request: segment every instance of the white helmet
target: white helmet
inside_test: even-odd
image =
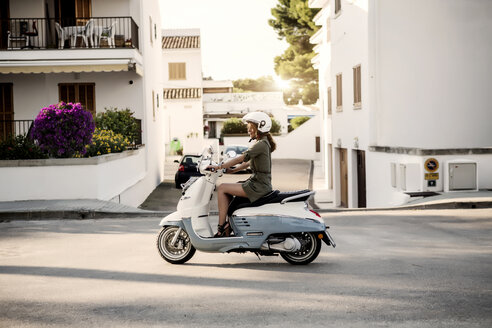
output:
[[[258,132],[265,133],[269,132],[272,126],[272,121],[270,117],[266,113],[262,112],[253,112],[246,114],[242,119],[244,123],[251,122],[257,124],[258,128]]]

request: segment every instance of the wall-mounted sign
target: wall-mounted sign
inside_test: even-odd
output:
[[[438,180],[439,178],[439,173],[425,173],[425,180]]]
[[[429,172],[435,172],[437,171],[439,167],[439,163],[436,159],[432,158],[430,158],[426,160],[424,165],[426,170]]]

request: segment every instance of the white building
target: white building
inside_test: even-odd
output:
[[[162,30],[162,70],[165,120],[164,121],[165,141],[168,146],[173,139],[178,139],[183,146],[184,153],[194,153],[200,151],[203,143],[203,120],[202,97],[202,69],[200,39],[200,29],[174,29],[172,30]]]
[[[204,81],[203,103],[205,124],[210,127],[209,138],[220,138],[223,123],[230,118],[241,118],[249,112],[256,111],[262,111],[271,115],[278,121],[281,127],[280,135],[274,137],[277,144],[277,150],[272,154],[273,158],[295,158],[319,160],[321,152],[320,147],[320,134],[319,109],[316,105],[305,106],[301,105],[289,106],[285,105],[282,92],[258,92],[232,93],[232,81]],[[248,145],[249,137],[245,136],[226,136],[223,140],[224,146],[233,145]],[[291,133],[287,133],[291,118],[305,116],[312,118],[310,120]],[[213,91],[227,91],[223,89],[229,89],[229,92],[220,92],[216,93]]]
[[[55,199],[93,199],[112,200],[135,206],[143,202],[147,196],[163,180],[164,143],[162,127],[161,92],[161,45],[159,5],[157,0],[69,0],[65,1],[47,0],[11,0],[2,2],[1,18],[6,24],[2,23],[0,47],[0,79],[1,97],[0,120],[4,121],[3,128],[13,129],[17,134],[27,132],[27,128],[22,129],[21,124],[25,120],[29,126],[42,107],[61,101],[78,102],[94,113],[99,113],[110,107],[130,108],[141,122],[143,146],[136,151],[85,159],[56,159],[32,161],[2,161],[0,169],[0,200]]]
[[[358,207],[373,207],[403,204],[412,196],[435,192],[448,192],[492,188],[492,118],[488,98],[489,81],[492,71],[490,63],[492,23],[492,2],[476,0],[469,1],[429,0],[414,1],[394,0],[309,0],[310,8],[321,8],[314,21],[322,28],[311,39],[318,54],[314,59],[320,78],[320,95],[323,106],[325,165],[328,187],[333,186],[334,203],[339,206]]]

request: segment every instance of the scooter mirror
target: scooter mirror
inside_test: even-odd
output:
[[[237,156],[237,153],[235,151],[231,150],[226,153],[226,154],[229,158],[233,158]]]

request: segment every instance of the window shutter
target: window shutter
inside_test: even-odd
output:
[[[328,115],[331,115],[332,113],[332,96],[331,87],[329,87],[327,93],[328,110]]]
[[[337,90],[337,111],[341,111],[342,109],[343,104],[342,97],[342,75],[341,73],[336,76]]]

